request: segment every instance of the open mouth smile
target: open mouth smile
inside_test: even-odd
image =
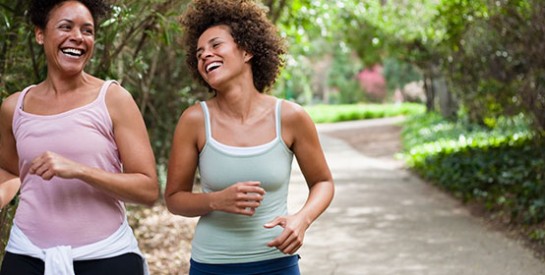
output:
[[[215,70],[220,67],[221,67],[222,63],[220,62],[213,62],[209,64],[208,64],[205,69],[207,73],[208,73]]]
[[[84,50],[73,48],[65,48],[61,49],[61,51],[62,53],[68,56],[75,57],[81,57],[85,52]]]

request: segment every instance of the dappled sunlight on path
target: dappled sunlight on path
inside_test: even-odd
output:
[[[369,156],[342,140],[333,137],[344,131],[353,131],[354,135],[367,135],[371,139],[375,130],[383,137],[387,128],[395,135],[400,134],[391,127],[402,120],[396,119],[387,119],[368,122],[353,122],[345,124],[319,125],[320,137],[336,182],[336,196],[331,206],[309,230],[301,252],[301,269],[303,274],[371,274],[375,275],[390,274],[435,274],[439,275],[480,274],[519,274],[530,275],[545,274],[545,264],[533,257],[532,253],[515,241],[505,237],[502,233],[490,230],[478,219],[471,216],[464,205],[432,186],[426,184],[403,167],[402,163],[392,157],[394,151],[378,155],[376,150]],[[293,178],[290,193],[290,212],[296,211],[304,201],[308,193],[298,166],[294,165]],[[377,147],[381,141],[374,141]]]

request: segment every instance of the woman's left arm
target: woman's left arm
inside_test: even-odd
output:
[[[123,166],[123,173],[119,174],[88,173],[84,173],[86,176],[85,181],[97,187],[113,194],[124,201],[148,205],[152,205],[158,198],[159,194],[159,187],[157,178],[155,158],[151,146],[145,123],[137,105],[129,92],[119,85],[110,85],[109,89],[106,95],[106,102],[113,124],[113,128],[115,139]]]
[[[127,202],[143,204],[151,206],[158,198],[159,190],[155,165],[155,160],[148,136],[145,124],[137,106],[131,95],[123,88],[118,85],[110,85],[106,97],[106,104],[112,120],[114,136],[122,164],[123,169],[122,173],[113,173],[78,163],[52,152],[46,152],[34,159],[29,171],[47,180],[55,176],[66,178],[76,178],[110,194],[120,200]]]
[[[285,229],[282,234],[272,241],[268,243],[269,246],[276,247],[285,254],[293,254],[302,246],[305,232],[310,226],[326,209],[332,201],[334,193],[334,183],[321,146],[315,126],[310,117],[302,107],[293,103],[288,102],[284,102],[282,108],[282,136],[284,140],[294,153],[309,188],[309,195],[303,207],[296,213],[289,216],[279,217],[265,225],[266,229],[279,225]]]

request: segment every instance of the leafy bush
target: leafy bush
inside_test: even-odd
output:
[[[18,203],[18,198],[15,198],[7,205],[3,208],[0,209],[0,261],[2,260],[5,253],[5,248],[7,245],[8,240],[12,225],[12,221],[14,217],[16,208]]]
[[[409,166],[423,177],[444,188],[465,201],[475,200],[484,203],[489,210],[508,212],[511,216],[513,222],[529,224],[541,223],[545,221],[545,162],[544,139],[531,132],[528,120],[523,116],[497,119],[492,129],[462,122],[456,123],[445,121],[435,114],[427,114],[423,116],[414,116],[408,119],[403,131],[404,147],[404,156]]]

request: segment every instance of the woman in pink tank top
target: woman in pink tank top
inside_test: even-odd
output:
[[[113,81],[104,81],[83,71],[93,52],[97,19],[110,11],[106,2],[86,0],[64,1],[33,0],[29,12],[30,18],[35,27],[35,41],[44,48],[47,64],[47,76],[44,81],[9,96],[2,104],[0,112],[0,207],[6,205],[20,188],[19,202],[0,274],[147,274],[147,268],[132,231],[127,223],[124,202],[152,205],[158,197],[159,192],[154,158],[144,121],[134,100],[126,90]]]

